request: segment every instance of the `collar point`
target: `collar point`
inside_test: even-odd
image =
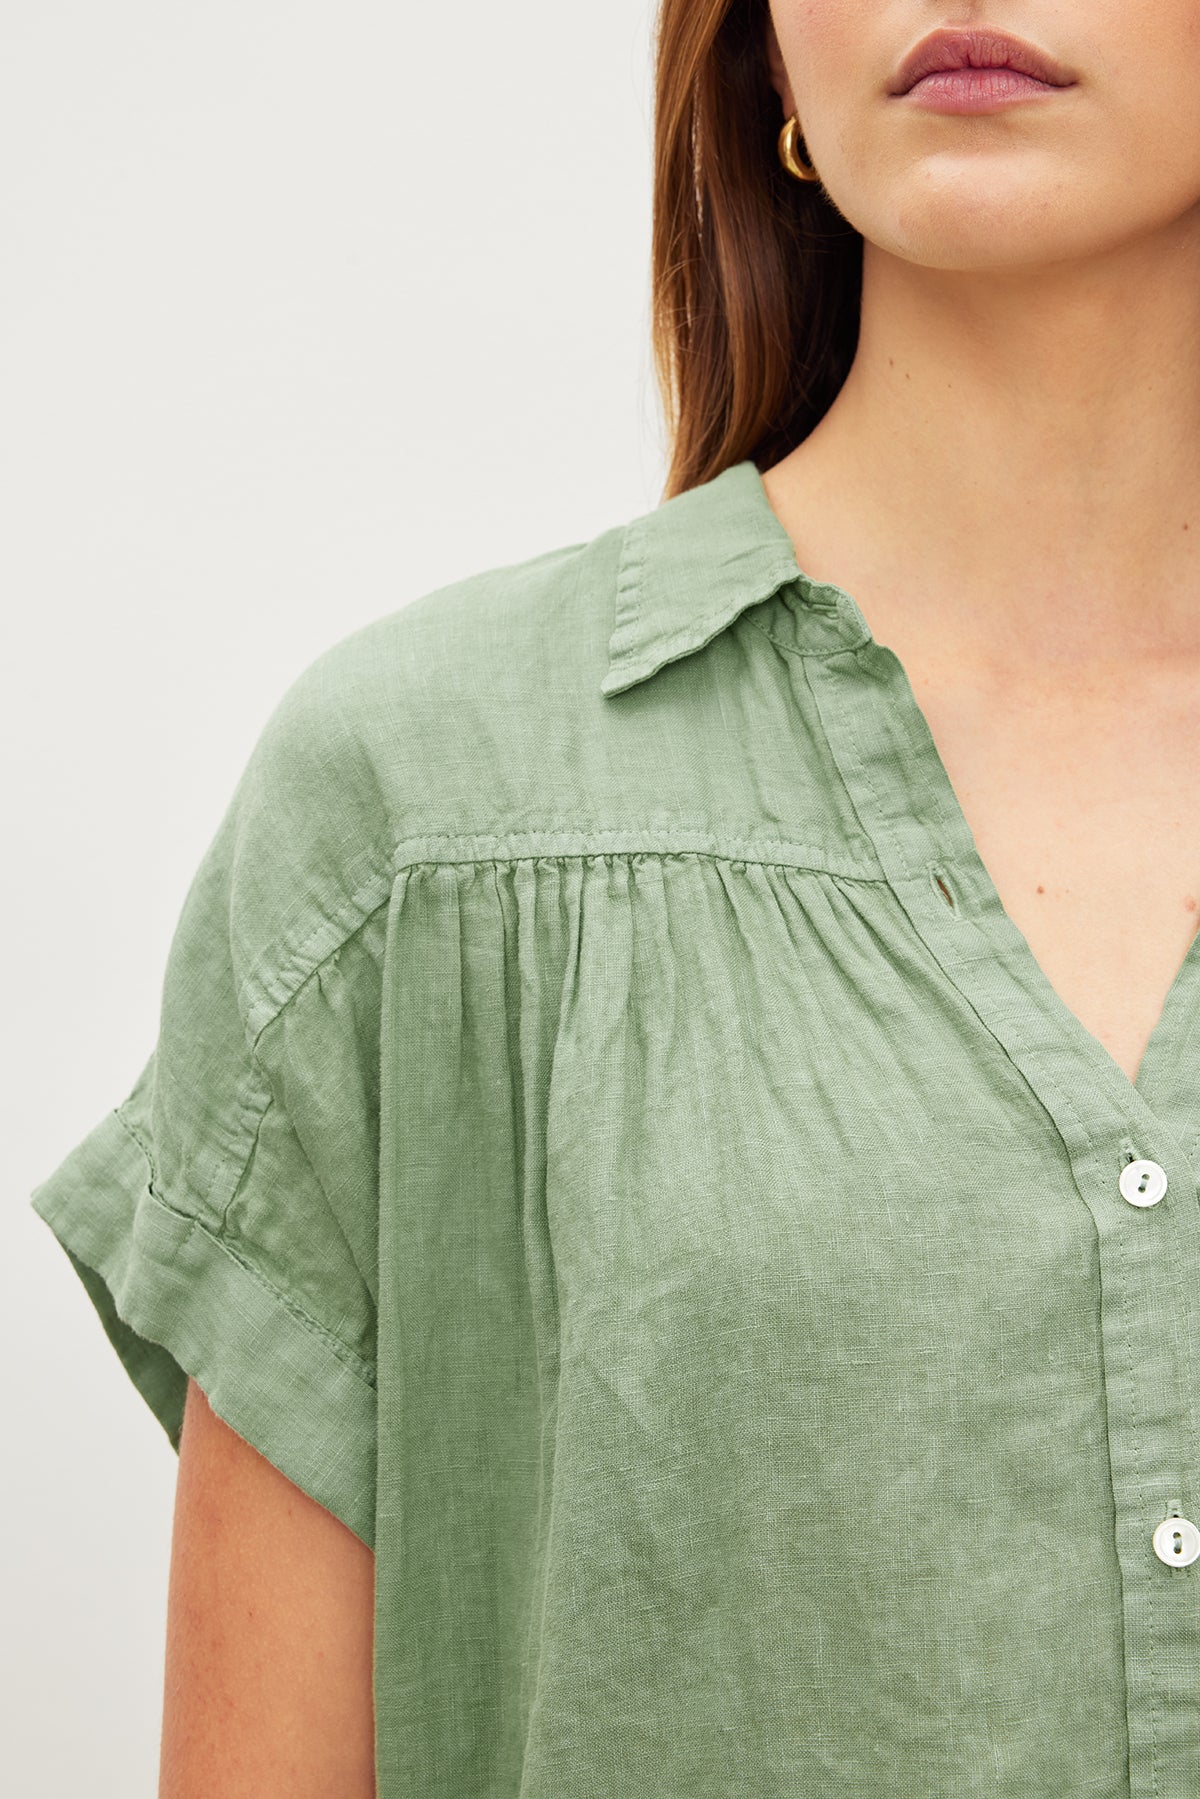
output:
[[[600,694],[607,698],[624,691],[644,679],[650,670],[640,667],[631,667],[622,663],[613,662],[598,687]]]

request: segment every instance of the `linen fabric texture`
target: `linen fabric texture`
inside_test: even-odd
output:
[[[124,1366],[177,1450],[188,1374],[227,1423],[374,1549],[376,1758],[379,1799],[976,1799],[1192,1799],[1200,1789],[1200,1564],[1165,1566],[1151,1544],[1162,1519],[1200,1516],[1200,952],[1192,942],[1133,1083],[1057,995],[997,897],[903,667],[843,589],[807,576],[750,460],[592,539],[453,582],[342,638],[305,669],[271,713],[187,895],[165,968],[159,1039],[132,1088],[31,1196],[73,1264]],[[1137,1157],[1161,1163],[1169,1189],[1153,1207],[1128,1204],[1117,1180]]]

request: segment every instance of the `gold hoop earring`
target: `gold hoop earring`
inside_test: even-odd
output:
[[[819,181],[820,177],[812,164],[801,159],[796,150],[797,139],[803,142],[799,132],[798,115],[792,114],[780,131],[777,144],[778,153],[782,165],[788,173],[799,180],[808,182]]]

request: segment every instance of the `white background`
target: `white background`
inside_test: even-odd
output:
[[[0,36],[0,567],[6,815],[3,881],[6,1206],[0,1214],[0,1313],[4,1378],[3,1785],[22,1799],[152,1799],[157,1790],[167,1575],[177,1458],[124,1371],[62,1250],[27,1195],[131,1087],[154,1043],[165,955],[187,887],[269,712],[305,665],[355,628],[461,576],[586,539],[659,503],[666,461],[648,334],[653,0],[430,7],[215,0],[206,5],[42,1],[5,10]]]

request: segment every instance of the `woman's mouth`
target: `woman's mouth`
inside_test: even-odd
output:
[[[978,112],[1033,98],[1043,98],[1077,83],[1072,72],[1036,46],[1009,34],[983,28],[956,29],[942,28],[929,33],[904,56],[888,87],[888,94],[927,108],[947,112]]]
[[[918,80],[902,97],[911,104],[947,113],[967,113],[991,111],[1015,102],[1049,97],[1061,91],[1060,87],[1006,66],[981,68],[966,67],[932,73]]]

